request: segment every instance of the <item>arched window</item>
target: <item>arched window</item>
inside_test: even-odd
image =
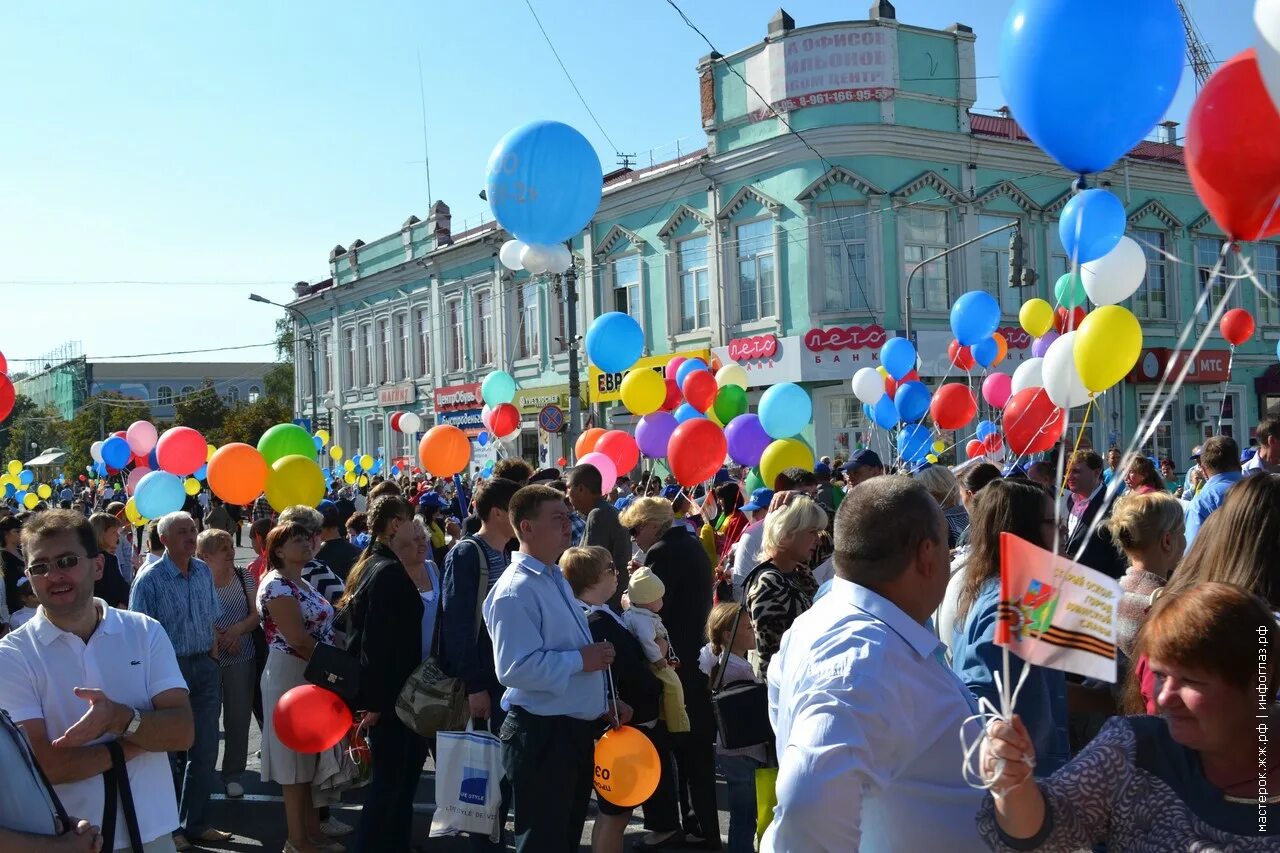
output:
[[[225,394],[225,401],[229,404],[236,404],[239,400],[239,391],[237,387],[233,385],[228,387]]]
[[[157,402],[159,406],[170,406],[174,404],[173,396],[173,392],[171,387],[167,385],[162,385],[157,388],[156,394],[157,396]]]
[[[188,397],[195,392],[195,386],[187,385],[182,387],[180,394],[180,398],[184,399]]]
[[[249,387],[248,396],[248,400],[251,404],[255,402],[261,397],[261,391],[258,385],[253,385]]]

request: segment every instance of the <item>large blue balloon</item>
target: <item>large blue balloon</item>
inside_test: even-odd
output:
[[[907,423],[914,423],[922,420],[929,410],[931,395],[928,389],[923,383],[916,381],[911,381],[900,384],[894,396],[894,404],[900,420]]]
[[[694,372],[701,370],[710,370],[705,361],[699,358],[686,359],[678,366],[675,376],[676,382],[679,387],[683,387],[684,379]]]
[[[1176,0],[1014,0],[1001,35],[999,70],[1001,87],[1014,118],[1032,140],[1071,172],[1092,173],[1106,169],[1142,140],[1166,112],[1176,94],[1184,61],[1184,34]]]
[[[686,402],[679,405],[672,414],[678,423],[683,423],[690,420],[701,418],[706,418],[705,414],[701,412]]]
[[[114,435],[107,438],[103,443],[101,449],[102,461],[112,468],[121,469],[129,463],[132,454],[126,439]]]
[[[920,424],[907,424],[899,433],[897,443],[898,452],[904,461],[914,464],[923,463],[931,451],[931,446],[933,442],[932,435],[929,429]]]
[[[494,216],[503,227],[524,242],[534,244],[560,243],[578,234],[587,224],[599,206],[603,182],[602,169],[594,148],[577,130],[560,122],[537,121],[513,129],[501,139],[491,153],[487,166],[486,195]]]
[[[899,380],[915,369],[917,360],[917,352],[915,346],[908,339],[901,337],[895,337],[889,339],[882,347],[880,354],[881,363],[893,379]]]
[[[959,297],[952,306],[950,314],[950,323],[954,336],[961,346],[972,346],[993,335],[999,326],[1001,313],[999,304],[992,295],[984,291],[970,291]]]
[[[807,392],[797,384],[787,382],[775,385],[767,389],[762,396],[758,408],[758,414],[761,425],[769,436],[775,439],[785,439],[797,436],[812,419],[812,403]]]
[[[1064,207],[1058,226],[1060,239],[1069,260],[1081,264],[1103,257],[1118,245],[1126,227],[1127,219],[1122,202],[1113,194],[1105,189],[1093,188],[1074,195]]]
[[[976,431],[976,436],[978,440],[984,440],[988,437],[997,433],[998,429],[993,422],[986,420],[982,420],[977,424]]]
[[[999,355],[999,347],[993,335],[988,337],[969,347],[971,354],[977,364],[989,369],[995,362]]]
[[[166,471],[152,471],[140,479],[135,489],[133,496],[138,513],[146,518],[157,519],[169,513],[181,510],[187,498],[182,479]]]
[[[585,340],[588,357],[602,372],[617,373],[627,370],[642,356],[644,347],[644,335],[639,323],[629,315],[619,312],[608,312],[596,318],[588,329]]]
[[[24,470],[20,472],[19,481],[23,486],[28,486],[34,482],[35,476],[33,472],[29,470]]]
[[[871,409],[873,421],[880,427],[884,429],[892,429],[898,425],[900,420],[893,399],[886,393]]]

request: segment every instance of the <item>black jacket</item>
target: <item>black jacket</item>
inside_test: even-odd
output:
[[[662,692],[662,684],[654,674],[637,639],[614,617],[596,610],[588,618],[588,625],[595,642],[611,642],[615,650],[615,658],[611,670],[619,699],[633,708],[632,725],[657,720]]]
[[[360,661],[360,682],[356,708],[383,713],[393,712],[396,700],[405,682],[425,657],[422,641],[422,622],[424,605],[416,587],[401,562],[387,546],[377,543],[372,546],[372,554],[348,607],[349,629],[348,650]]]
[[[128,609],[128,602],[130,591],[130,585],[124,579],[120,571],[117,557],[113,554],[103,554],[104,562],[102,578],[94,582],[94,596],[103,600],[110,606],[122,609]]]
[[[672,648],[681,661],[677,672],[684,690],[686,707],[694,734],[714,736],[714,721],[712,717],[707,676],[698,669],[699,654],[705,642],[706,625],[712,606],[713,573],[709,559],[699,539],[690,535],[682,525],[675,525],[647,551],[645,564],[665,585],[661,618],[668,632]]]
[[[1114,501],[1107,501],[1105,485],[1093,498],[1077,523],[1073,534],[1068,538],[1065,551],[1067,557],[1074,559],[1084,541],[1084,535],[1095,518],[1100,515],[1102,519],[1085,546],[1084,553],[1076,560],[1084,565],[1117,579],[1123,576],[1128,566],[1128,561],[1114,545],[1106,521],[1110,516]]]

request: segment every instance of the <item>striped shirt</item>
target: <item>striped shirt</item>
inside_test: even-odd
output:
[[[209,653],[213,646],[214,624],[222,609],[214,588],[211,570],[203,561],[191,557],[188,574],[183,575],[166,552],[163,558],[136,576],[130,595],[129,610],[153,617],[163,626],[178,657]]]
[[[221,605],[221,613],[214,623],[215,629],[224,630],[248,617],[250,598],[257,600],[254,585],[247,577],[247,570],[236,567],[233,571],[233,579],[226,587],[215,586],[215,592]],[[219,658],[219,666],[226,666],[252,659],[254,655],[252,636],[248,633],[240,635],[238,648],[231,652],[223,651]]]
[[[258,497],[253,504],[252,509],[252,520],[255,522],[262,519],[272,520],[275,516],[274,511],[269,502],[264,494]]]
[[[133,564],[134,554],[134,547],[131,539],[132,529],[125,528],[120,534],[115,554],[117,558],[120,574],[126,583],[131,582],[134,576],[134,568]]]
[[[342,596],[344,591],[344,584],[341,578],[337,576],[326,563],[313,559],[303,567],[302,577],[331,604],[336,604]]]

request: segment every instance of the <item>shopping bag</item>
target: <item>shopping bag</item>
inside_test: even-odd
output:
[[[774,816],[774,809],[777,803],[776,785],[778,774],[778,767],[764,767],[756,769],[755,778],[757,813],[756,834],[757,840],[762,839]]]
[[[469,721],[466,731],[439,731],[436,736],[435,808],[429,835],[433,837],[473,833],[488,836],[496,844],[502,835],[499,820],[501,796],[500,783],[503,776],[501,741],[491,733],[474,731]]]

